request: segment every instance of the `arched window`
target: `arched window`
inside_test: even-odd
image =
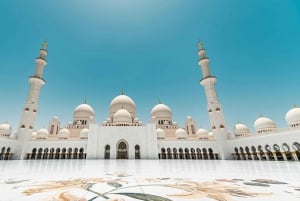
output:
[[[300,159],[300,144],[298,142],[294,142],[292,145],[293,149],[296,151],[296,155],[299,161]]]
[[[37,150],[36,148],[33,148],[31,155],[31,159],[35,159],[36,158],[36,154]]]
[[[46,148],[45,147],[43,155],[43,159],[47,159],[48,158],[48,154],[49,150],[50,149]]]
[[[247,146],[246,145],[245,149],[247,157],[248,160],[252,160],[252,159],[249,147]]]
[[[201,149],[199,148],[196,149],[197,153],[197,158],[201,160],[202,160],[202,158]]]
[[[78,148],[75,148],[74,151],[73,155],[73,159],[77,159],[78,157]]]
[[[104,159],[110,159],[110,147],[111,146],[107,145],[105,147]]]
[[[213,160],[214,158],[214,154],[212,149],[210,148],[208,149],[209,155],[209,159]]]
[[[53,148],[50,149],[49,159],[53,159],[54,157],[54,153],[55,149]]]
[[[273,148],[275,151],[275,155],[276,153],[277,160],[282,161],[284,160],[283,156],[280,149],[279,145],[275,144],[274,143]]]
[[[255,160],[259,160],[256,150],[255,146],[251,146],[251,151],[253,155],[254,159]]]
[[[140,147],[141,146],[137,145],[135,147],[135,159],[141,159],[140,152]]]
[[[167,148],[167,157],[168,159],[172,159],[172,155],[171,150],[170,148]]]
[[[265,149],[268,157],[269,157],[269,160],[275,160],[275,159],[272,152],[270,145],[266,144],[268,145],[265,145]]]
[[[161,155],[162,159],[166,159],[166,152],[165,148],[161,148]]]
[[[84,149],[85,148],[80,148],[79,151],[79,159],[84,159],[85,158]]]
[[[55,159],[59,159],[60,157],[60,148],[57,148],[55,154]]]
[[[185,148],[185,159],[190,159],[190,155],[189,150],[188,148]]]
[[[67,152],[66,148],[63,148],[62,150],[61,159],[66,159],[66,152]]]
[[[173,159],[178,159],[178,155],[177,150],[176,148],[173,148]]]
[[[179,148],[179,157],[180,159],[184,159],[183,150],[182,148]]]
[[[207,149],[205,148],[202,149],[203,153],[203,159],[207,160],[208,158]]]
[[[196,155],[195,150],[194,148],[191,148],[191,157],[194,161],[196,159]]]
[[[39,148],[38,151],[37,155],[37,159],[41,159],[42,157],[42,153],[43,149],[41,148]]]

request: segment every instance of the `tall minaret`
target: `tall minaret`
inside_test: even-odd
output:
[[[204,87],[207,100],[207,108],[209,116],[210,123],[211,125],[211,129],[215,135],[218,146],[220,150],[219,149],[220,157],[225,160],[225,153],[224,148],[224,144],[227,138],[228,132],[227,130],[224,115],[221,106],[217,97],[215,86],[216,82],[216,77],[211,75],[209,67],[209,59],[206,55],[206,51],[203,47],[202,43],[200,41],[198,44],[199,49],[198,54],[200,58],[198,63],[201,68],[203,77],[200,82],[200,84]]]
[[[36,63],[36,67],[34,75],[29,77],[29,82],[30,86],[29,93],[22,112],[19,124],[18,131],[19,136],[20,134],[21,133],[30,134],[34,127],[36,116],[38,109],[38,101],[41,87],[45,84],[45,80],[43,78],[43,70],[47,63],[46,59],[47,51],[47,45],[46,41],[45,41],[42,46],[42,47],[39,52],[40,54],[38,58],[36,58],[35,63]]]

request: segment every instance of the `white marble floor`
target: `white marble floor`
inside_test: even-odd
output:
[[[0,161],[0,201],[47,201],[120,200],[175,201],[215,200],[222,201],[249,200],[270,200],[274,201],[285,200],[300,200],[300,162],[278,162],[256,161],[219,161],[173,160],[36,160],[32,161]]]

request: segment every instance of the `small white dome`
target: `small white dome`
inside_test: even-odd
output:
[[[139,120],[136,116],[134,119],[134,123],[138,123],[139,121]]]
[[[166,119],[164,122],[164,125],[168,125],[169,123]]]
[[[113,117],[116,112],[120,109],[122,109],[122,108],[126,110],[131,114],[132,118],[134,118],[136,113],[136,107],[134,102],[129,96],[122,94],[113,99],[110,104],[110,117]]]
[[[233,132],[236,137],[245,136],[249,135],[250,134],[250,130],[246,125],[239,123],[238,123],[234,126],[233,131]]]
[[[75,108],[73,113],[74,113],[75,116],[75,113],[83,112],[91,114],[93,116],[94,116],[94,112],[93,108],[89,105],[85,103],[83,104],[78,105],[76,108]]]
[[[106,121],[107,123],[111,123],[112,122],[111,118],[107,118]]]
[[[46,139],[48,137],[49,133],[47,129],[43,128],[41,130],[40,128],[37,132],[36,137],[38,139]]]
[[[286,114],[285,118],[289,127],[299,127],[300,125],[300,108],[299,108],[295,106],[295,107],[289,110]]]
[[[199,139],[208,139],[208,136],[209,134],[207,130],[203,128],[199,128],[196,133],[196,134]]]
[[[80,133],[80,138],[83,139],[88,139],[89,129],[85,128],[81,130]]]
[[[164,139],[165,137],[165,131],[162,129],[158,128],[157,130],[156,128],[157,138],[158,139]]]
[[[192,118],[191,116],[187,116],[186,118],[189,122],[190,120],[191,122]]]
[[[160,104],[155,105],[152,109],[151,112],[151,116],[156,116],[158,118],[172,118],[172,112],[171,110],[167,105],[159,103]]]
[[[258,118],[254,123],[254,125],[256,132],[261,133],[267,133],[273,131],[276,127],[274,121],[266,117],[261,116],[261,117]]]
[[[116,123],[131,123],[132,120],[131,117],[130,113],[126,110],[124,109],[120,109],[114,114],[113,121]]]
[[[11,135],[12,131],[12,129],[10,125],[6,122],[1,124],[0,125],[0,137],[9,137]]]
[[[58,134],[58,138],[61,139],[68,139],[70,135],[70,131],[68,129],[64,128],[60,130],[59,130]]]
[[[178,128],[175,133],[177,139],[183,139],[187,138],[187,134],[185,130],[181,128]]]

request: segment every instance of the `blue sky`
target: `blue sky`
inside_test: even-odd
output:
[[[198,64],[197,43],[200,38],[207,50],[212,74],[217,76],[217,93],[224,110],[227,124],[230,131],[238,120],[248,125],[253,132],[253,123],[260,113],[273,119],[279,127],[286,126],[285,113],[295,104],[300,105],[300,97],[299,93],[300,79],[299,57],[300,53],[300,1],[278,0],[268,1],[254,0],[250,1],[230,0],[224,1],[212,0],[208,1],[192,0],[188,1],[170,0],[159,1],[123,0],[95,1],[89,0],[57,1],[33,1],[13,0],[0,2],[1,29],[0,34],[0,60],[1,70],[0,79],[2,95],[0,102],[0,121],[7,121],[12,124],[15,131],[28,91],[28,76],[33,74],[35,66],[34,60],[45,37],[48,42],[48,63],[44,72],[44,77],[47,82],[42,89],[39,104],[36,128],[47,126],[52,116],[58,115],[63,126],[72,120],[73,109],[85,100],[95,109],[97,122],[101,122],[107,117],[110,101],[121,92],[122,88],[136,103],[138,116],[145,122],[149,122],[151,109],[160,99],[173,110],[173,120],[183,127],[186,116],[191,115],[199,127],[209,128],[206,100],[203,88],[199,83],[202,75]]]

